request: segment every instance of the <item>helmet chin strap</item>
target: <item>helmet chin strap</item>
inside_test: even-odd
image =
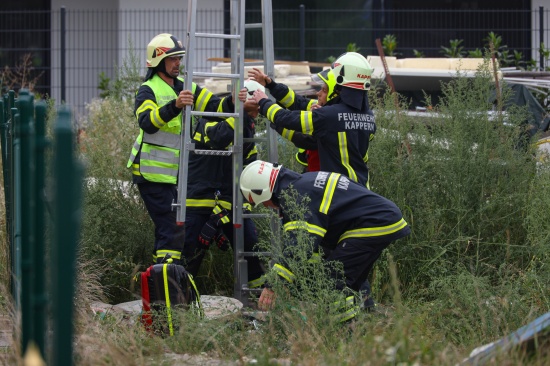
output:
[[[167,77],[175,80],[178,77],[174,77],[169,74],[166,70],[165,65],[165,58],[157,67],[157,71],[162,73]]]

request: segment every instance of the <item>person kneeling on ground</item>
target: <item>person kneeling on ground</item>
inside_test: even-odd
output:
[[[383,250],[394,241],[409,235],[411,231],[400,210],[395,203],[371,191],[364,186],[352,181],[343,174],[322,171],[299,174],[280,165],[258,160],[245,167],[240,178],[240,189],[245,198],[251,205],[258,206],[261,202],[266,207],[278,208],[282,218],[283,227],[292,239],[284,245],[296,245],[297,230],[306,229],[314,241],[314,246],[328,246],[328,253],[324,259],[328,261],[340,261],[343,265],[344,279],[335,272],[330,274],[335,280],[336,289],[348,294],[349,289],[358,292]],[[288,215],[285,191],[295,190],[300,198],[309,197],[304,201],[309,211],[303,221],[292,221]],[[294,282],[295,276],[287,266],[285,258],[278,258],[272,268],[281,278],[290,283]],[[273,290],[266,287],[262,292],[258,305],[261,310],[271,310],[275,300]],[[353,319],[359,310],[358,305],[346,310],[341,322]],[[282,249],[286,256],[292,252]],[[354,299],[350,295],[345,300]]]

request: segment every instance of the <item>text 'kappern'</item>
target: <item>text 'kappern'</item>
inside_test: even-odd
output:
[[[349,113],[338,113],[338,121],[345,121],[345,129],[357,129],[370,131],[374,132],[376,128],[374,121],[374,116],[369,114]]]

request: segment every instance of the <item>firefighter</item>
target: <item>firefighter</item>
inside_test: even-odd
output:
[[[217,154],[198,154],[192,151],[189,158],[188,187],[186,205],[184,260],[186,269],[194,276],[198,274],[200,265],[208,249],[212,246],[216,246],[225,252],[231,244],[229,238],[233,238],[233,226],[230,219],[232,215],[233,187],[233,172],[232,155],[225,156]],[[234,118],[230,117],[226,119],[216,118],[200,118],[191,137],[196,150],[225,150],[234,144]],[[239,95],[239,99],[245,100],[244,109],[246,113],[242,121],[243,139],[255,137],[255,119],[258,115],[259,107],[252,98],[251,94],[258,88],[263,89],[260,84],[252,80],[247,80],[243,83],[247,93],[243,96]],[[249,287],[254,288],[262,285],[262,277],[263,271],[258,257],[247,257],[248,267]],[[248,252],[253,251],[258,239],[255,225],[251,218],[244,218],[243,223],[244,249]],[[257,149],[254,142],[243,142],[243,167],[257,159]]]
[[[182,110],[186,105],[191,105],[197,111],[218,111],[231,112],[235,110],[231,96],[222,99],[193,83],[191,91],[183,90],[183,79],[179,77],[181,61],[185,51],[181,42],[174,35],[163,33],[154,37],[147,46],[147,74],[136,95],[134,112],[140,128],[139,134],[134,143],[127,165],[132,171],[133,183],[137,184],[141,196],[155,227],[155,241],[153,251],[153,262],[161,263],[165,256],[170,256],[174,263],[180,263],[185,228],[176,225],[176,213],[172,208],[172,203],[177,201],[177,180],[179,163]]]
[[[276,164],[258,160],[246,167],[241,174],[240,187],[242,193],[249,203],[256,206],[262,203],[267,207],[277,208],[282,216],[283,228],[290,236],[291,240],[284,245],[296,244],[297,230],[306,230],[315,245],[329,248],[329,252],[325,260],[342,262],[344,271],[344,281],[337,273],[333,273],[337,289],[346,293],[348,288],[358,292],[382,251],[392,242],[410,234],[410,228],[404,219],[400,210],[393,202],[371,191],[340,173],[321,171],[300,174]],[[286,207],[294,207],[295,203],[286,205],[284,192],[291,190],[297,191],[299,201],[304,197],[308,197],[306,201],[308,212],[303,220],[292,220]],[[293,282],[295,277],[283,258],[277,258],[272,268],[284,281]],[[274,293],[267,286],[262,292],[258,304],[260,309],[267,310],[273,305]],[[347,321],[354,317],[359,310],[360,306],[350,306],[340,320]],[[283,249],[282,253],[288,255],[293,252]],[[294,200],[296,196],[287,195]],[[347,303],[351,296],[346,296]]]
[[[340,56],[333,64],[330,71],[335,80],[334,95],[323,107],[309,110],[288,110],[269,100],[266,94],[259,91],[255,92],[254,97],[260,106],[260,113],[268,118],[276,127],[300,132],[307,135],[312,135],[317,141],[318,150],[321,170],[340,173],[347,176],[352,180],[368,187],[368,169],[366,163],[368,159],[368,147],[376,131],[375,117],[369,106],[367,91],[370,87],[370,79],[373,69],[363,56],[354,52],[347,52]],[[291,94],[282,103],[293,102]]]
[[[329,68],[318,73],[311,76],[312,83],[319,88],[317,95],[318,99],[313,99],[298,95],[290,88],[286,85],[281,83],[277,83],[258,68],[254,68],[247,73],[252,78],[268,88],[271,94],[277,101],[282,106],[290,110],[305,110],[310,111],[323,106],[337,95],[334,91],[335,79]],[[283,127],[276,127],[277,132],[282,136],[292,142],[299,149],[295,157],[298,163],[304,167],[304,171],[316,171],[320,170],[320,165],[316,139],[311,135],[305,135],[296,131],[289,130]]]

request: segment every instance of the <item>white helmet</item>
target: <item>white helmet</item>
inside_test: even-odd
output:
[[[248,89],[247,96],[247,100],[253,99],[253,95],[255,91],[259,89],[260,90],[265,93],[265,87],[256,81],[250,78],[244,81],[244,88]]]
[[[347,52],[338,57],[338,58],[332,65],[332,69],[336,79],[336,83],[344,87],[362,90],[369,90],[370,86],[370,81],[373,70],[366,58],[360,54],[355,52]]]
[[[242,172],[240,178],[240,189],[246,200],[255,207],[262,203],[271,199],[277,177],[282,165],[275,165],[271,163],[259,160],[257,160],[248,165]]]
[[[147,47],[147,60],[146,58],[148,68],[153,68],[159,65],[160,62],[165,58],[169,56],[181,55],[185,54],[185,49],[180,41],[174,36],[165,32],[154,37],[149,43]]]

